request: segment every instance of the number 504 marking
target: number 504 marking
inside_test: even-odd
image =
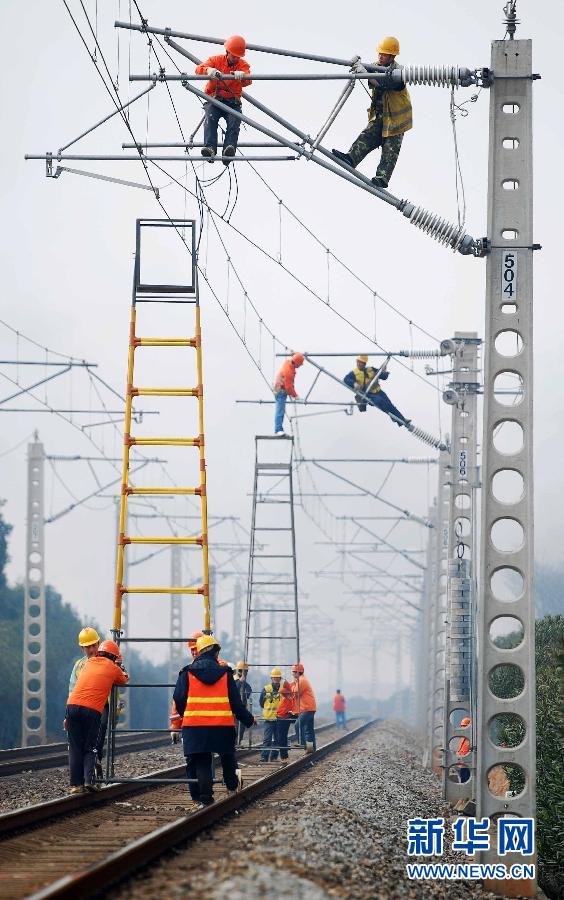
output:
[[[515,253],[510,251],[504,251],[502,255],[501,286],[502,300],[515,302],[517,286],[517,258]]]

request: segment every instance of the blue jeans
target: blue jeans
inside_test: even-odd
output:
[[[305,746],[306,742],[311,742],[316,750],[316,741],[314,727],[314,720],[315,712],[306,711],[299,714],[299,731],[301,743]]]
[[[336,714],[336,723],[337,727],[342,727],[340,728],[346,729],[346,717],[344,711],[336,711],[335,716]]]
[[[275,396],[275,422],[274,429],[275,433],[283,430],[283,423],[287,398],[288,394],[284,391],[280,391]]]
[[[224,150],[229,145],[236,147],[238,139],[241,122],[236,116],[225,112],[210,102],[204,104],[205,115],[204,126],[204,141],[205,145],[211,147],[217,152],[217,141],[218,123],[221,118],[225,119],[226,123],[226,130],[223,145]],[[241,111],[241,102],[226,98],[220,97],[219,100],[224,104],[239,112]]]
[[[275,736],[276,744],[281,748],[288,747],[288,734],[289,728],[293,720],[288,718],[286,719],[278,718],[275,723],[276,727]],[[280,749],[280,757],[283,761],[288,759],[288,750]]]
[[[271,746],[276,746],[276,720],[264,721],[263,744],[263,748],[268,748]],[[278,751],[265,749],[261,753],[261,759],[264,761],[275,761],[278,757]]]

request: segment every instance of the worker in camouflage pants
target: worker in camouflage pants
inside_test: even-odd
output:
[[[389,77],[384,81],[368,80],[371,87],[371,105],[368,111],[369,123],[356,139],[347,153],[333,149],[333,156],[354,168],[373,150],[381,146],[382,150],[376,174],[371,180],[376,187],[386,188],[396,165],[405,132],[412,128],[412,109],[409,94],[402,81],[396,81]],[[399,52],[399,41],[393,37],[385,37],[379,45],[377,67],[387,66],[390,70],[402,68],[395,62],[395,57]]]

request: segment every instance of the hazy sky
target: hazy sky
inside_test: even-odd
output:
[[[409,225],[394,209],[304,160],[257,164],[258,171],[322,244],[317,244],[285,210],[279,220],[279,203],[248,165],[238,165],[238,201],[230,222],[290,268],[321,296],[316,298],[222,223],[219,230],[248,297],[246,319],[244,295],[212,228],[204,225],[201,257],[211,284],[247,341],[245,349],[206,286],[202,284],[209,514],[239,517],[240,526],[218,526],[217,541],[238,541],[249,524],[255,434],[272,431],[272,406],[236,405],[235,400],[271,397],[249,354],[260,358],[268,383],[273,375],[272,343],[249,308],[252,301],[264,323],[285,345],[312,351],[369,351],[372,345],[335,314],[337,310],[386,348],[436,348],[438,340],[464,329],[483,334],[485,262],[451,253]],[[111,111],[112,105],[62,3],[27,2],[3,1],[0,12],[4,41],[2,176],[2,319],[18,331],[60,353],[98,363],[100,376],[123,392],[136,218],[163,216],[151,193],[65,173],[57,180],[46,179],[43,162],[24,162],[24,153],[54,151]],[[399,36],[403,63],[488,66],[491,40],[503,37],[502,3],[429,0],[427,4],[358,2],[350,12],[342,3],[206,5],[144,0],[140,8],[152,24],[223,37],[237,31],[253,42],[343,57],[375,58],[375,45],[385,33]],[[533,37],[535,69],[543,74],[535,86],[535,240],[544,247],[536,256],[535,352],[536,552],[542,562],[559,563],[563,477],[558,460],[564,436],[559,362],[562,336],[555,203],[563,147],[557,69],[562,21],[561,3],[519,3],[520,37]],[[85,616],[110,625],[115,529],[112,498],[91,501],[47,527],[46,578]],[[111,458],[121,455],[120,434],[113,426],[95,426],[105,415],[72,417],[76,427],[50,414],[3,413],[0,452],[5,517],[13,523],[11,579],[24,573],[26,438],[37,428],[48,454],[99,454],[87,435]],[[308,604],[320,608],[354,644],[367,633],[366,615],[354,611],[348,589],[360,581],[315,576],[322,568],[339,571],[337,556],[312,517],[334,538],[352,537],[352,529],[334,516],[392,514],[372,499],[327,498],[325,513],[315,498],[304,498],[307,514],[297,512],[300,585]],[[415,127],[406,137],[390,191],[456,220],[454,161],[448,90],[418,86],[411,89]],[[428,456],[428,449],[374,410],[364,415],[325,414],[300,420],[303,456]],[[477,238],[485,233],[488,92],[484,90],[456,122],[467,203],[467,231]],[[319,129],[343,85],[331,82],[256,82],[251,91],[311,135]],[[390,365],[389,396],[415,423],[435,434],[448,432],[450,411],[440,400],[437,379],[425,377],[423,362]],[[131,126],[139,140],[181,141],[165,86],[161,85],[131,108]],[[424,516],[434,493],[436,467],[397,466],[382,492],[391,501]],[[47,465],[46,514],[55,513],[97,487],[84,462]],[[51,407],[101,410],[100,401],[86,374],[80,371],[36,390]],[[128,58],[133,73],[148,72],[147,44],[142,34],[119,34],[119,90],[124,101],[144,86],[128,84]],[[366,121],[367,96],[359,84],[323,143],[346,149]],[[128,0],[98,3],[98,36],[114,80],[118,74],[118,36],[112,22],[129,17]],[[138,635],[166,633],[168,599],[133,598],[130,631]],[[167,376],[192,384],[191,357],[147,358],[139,366],[140,384],[167,384]],[[184,400],[163,405],[161,417],[146,417],[142,434],[189,433],[194,406]],[[76,153],[121,153],[121,143],[131,139],[118,116],[75,146]],[[170,215],[199,218],[197,204],[160,171],[151,173]],[[145,334],[192,332],[190,311],[143,311]],[[136,162],[68,162],[71,167],[146,183],[142,167]],[[1,358],[44,360],[46,355],[0,325]],[[320,66],[251,52],[247,57],[255,72],[312,71]],[[185,135],[196,127],[201,106],[177,83],[170,87]],[[44,376],[47,369],[0,366],[2,398],[16,390],[5,375],[25,385]],[[340,467],[345,476],[376,490],[388,472],[384,466],[355,466]],[[303,492],[353,490],[319,471],[303,469]],[[427,534],[419,524],[400,523],[389,538],[400,546],[423,548]],[[137,583],[168,583],[168,565],[163,554],[136,571]],[[165,452],[170,476],[185,485],[197,474],[173,452]],[[227,176],[206,191],[210,204],[222,212],[229,196]],[[314,392],[318,399],[347,401],[346,391],[325,378]],[[367,676],[367,660],[349,657],[344,672],[349,683]],[[161,164],[192,190],[194,173],[182,163]],[[313,652],[305,657],[319,681],[330,677],[329,665]],[[327,257],[327,246],[372,288],[363,288]],[[392,635],[402,607],[394,600],[379,633]],[[396,557],[381,563],[398,575],[417,570]],[[298,391],[304,395],[315,374],[307,365],[297,376]],[[220,604],[232,596],[233,578],[224,578],[217,587]],[[102,485],[118,475],[109,462],[95,467]],[[218,51],[213,45],[192,43],[188,48],[201,56]],[[137,520],[138,533],[154,533],[164,525]],[[230,606],[217,617],[219,630],[231,629]],[[195,601],[189,601],[188,626],[201,624]],[[332,370],[342,377],[353,359],[331,361]],[[22,397],[6,405],[39,409],[41,403]],[[86,36],[87,27],[78,1],[69,2]],[[158,466],[148,467],[146,484],[164,477]],[[220,164],[196,169],[203,178],[219,174]],[[100,389],[108,409],[119,409],[119,401]],[[393,522],[372,522],[375,532],[385,535]],[[376,155],[363,162],[362,171],[374,175]],[[477,91],[460,89],[456,102],[467,101]],[[401,317],[373,295],[372,290],[402,311]],[[195,509],[186,504],[174,508],[182,516]],[[86,0],[85,7],[94,18],[95,0]],[[235,563],[245,573],[244,552]],[[382,654],[381,677],[390,668]]]

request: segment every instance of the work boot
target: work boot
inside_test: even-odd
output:
[[[282,430],[275,433],[275,436],[278,437],[287,437],[286,433]]]
[[[375,187],[384,189],[388,187],[388,182],[381,176],[376,176],[371,178],[371,182]]]
[[[314,753],[314,747],[313,742],[307,741],[306,740],[305,747],[305,752],[306,754],[310,754]]]
[[[333,148],[332,151],[332,155],[341,161],[354,168],[354,163],[352,157],[348,154]]]
[[[186,811],[189,813],[195,812],[204,808],[204,804],[199,801],[194,801],[188,806]]]
[[[71,786],[69,789],[69,794],[72,795],[80,795],[85,793],[85,790],[84,786]]]
[[[236,152],[235,146],[231,145],[227,145],[223,151],[223,157],[234,157]],[[224,165],[229,165],[229,159],[224,159],[223,162]]]
[[[100,791],[101,787],[97,784],[91,783],[93,784],[86,784],[83,789],[87,792],[94,793]]]
[[[208,146],[205,146],[201,148],[201,155],[204,157],[209,158],[213,158],[216,154],[216,152],[212,147]]]

